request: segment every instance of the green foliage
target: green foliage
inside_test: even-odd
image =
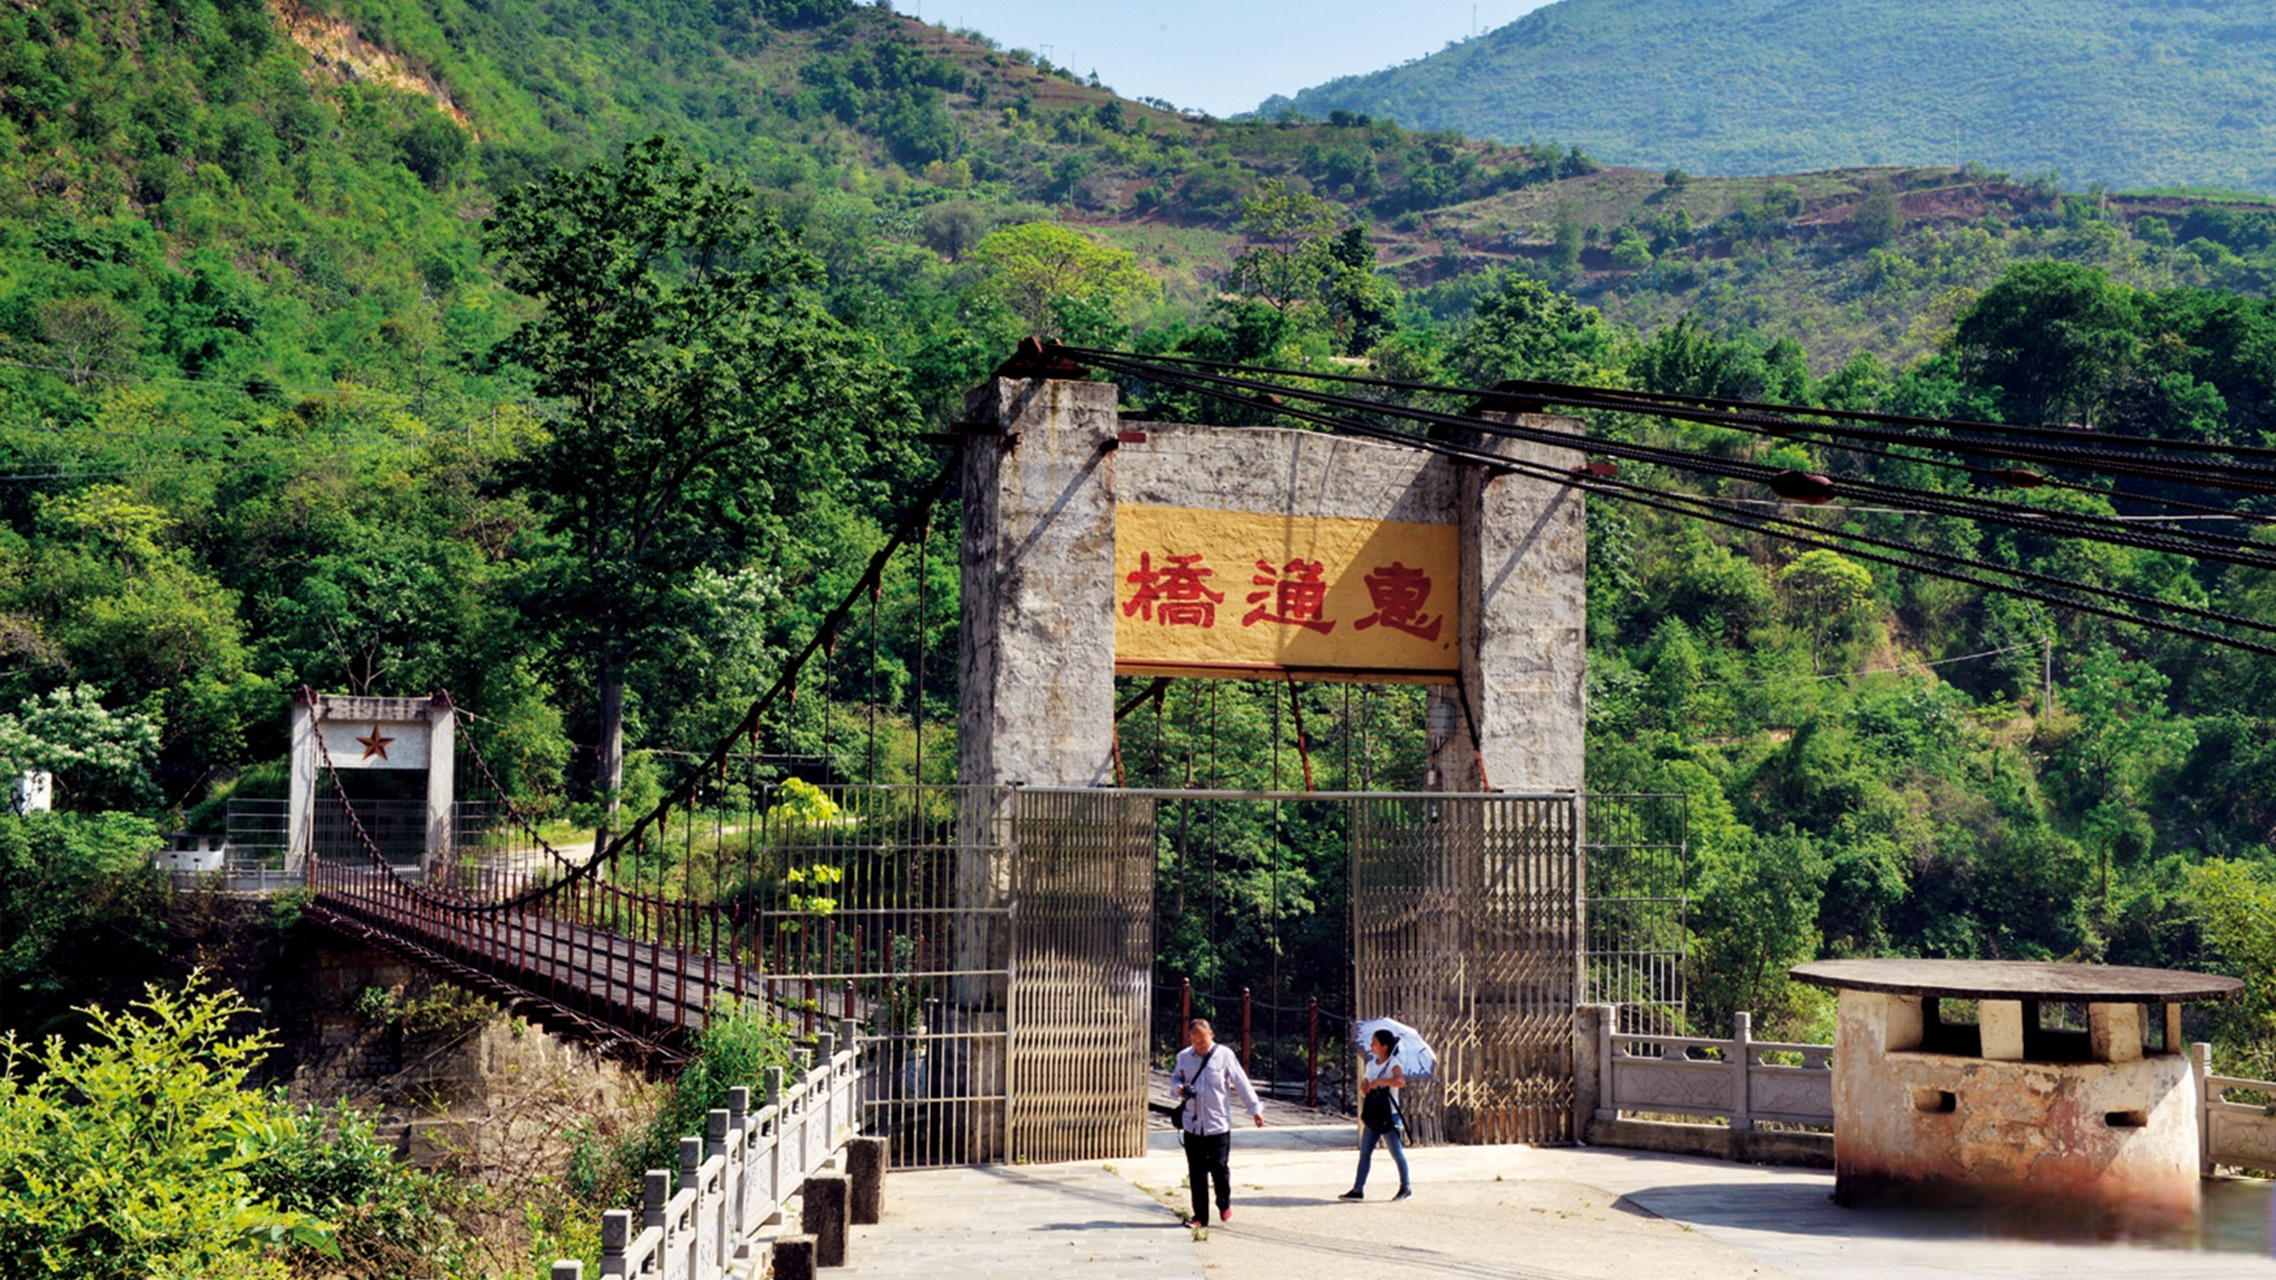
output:
[[[1876,247],[1888,244],[1900,234],[1904,225],[1902,205],[1897,193],[1885,187],[1876,187],[1868,193],[1851,214],[1850,225],[1863,243]]]
[[[1802,553],[1781,570],[1778,578],[1799,627],[1811,635],[1813,661],[1826,642],[1850,640],[1868,621],[1874,602],[1871,571],[1831,550],[1817,549]]]
[[[75,1007],[109,994],[122,975],[148,971],[166,951],[165,881],[152,862],[162,840],[156,824],[127,814],[54,812],[17,816],[0,808],[0,1028],[43,1036],[76,1023]]]
[[[137,711],[113,712],[102,708],[97,691],[89,685],[55,689],[43,699],[27,699],[16,715],[0,715],[0,776],[11,777],[24,770],[47,770],[55,773],[62,806],[78,810],[150,808],[156,800],[154,776],[160,737],[155,717]]]
[[[998,230],[980,241],[969,256],[983,276],[975,291],[978,297],[1005,307],[1034,334],[1057,334],[1058,326],[1053,306],[1064,301],[1086,303],[1117,313],[1152,294],[1157,286],[1138,267],[1129,251],[1096,242],[1076,230],[1055,223],[1033,222]]]
[[[1230,287],[1267,303],[1284,314],[1303,303],[1316,301],[1337,270],[1331,239],[1338,229],[1339,216],[1332,205],[1316,196],[1292,191],[1278,179],[1267,179],[1242,202],[1238,227],[1248,246],[1236,255],[1226,281]]]
[[[2134,322],[2128,291],[2114,287],[2102,271],[2053,262],[2023,263],[1985,293],[1954,331],[1954,346],[1965,367],[1975,379],[2002,388],[2005,408],[2019,420],[2031,422],[2092,422],[2116,375],[2131,354]]]
[[[284,1246],[332,1247],[334,1227],[313,1213],[287,1209],[256,1183],[254,1173],[271,1151],[296,1145],[303,1119],[247,1087],[250,1072],[271,1045],[266,1035],[232,1036],[229,1020],[250,1010],[241,1001],[193,982],[178,996],[153,987],[132,1013],[90,1012],[93,1041],[73,1049],[54,1039],[37,1049],[0,1041],[0,1235],[12,1246],[0,1256],[0,1276],[86,1275],[136,1280],[146,1276],[284,1277]]]
[[[378,1139],[375,1118],[342,1102],[329,1108],[292,1106],[271,1100],[274,1121],[258,1155],[245,1169],[254,1195],[281,1208],[333,1224],[323,1249],[298,1249],[293,1259],[300,1271],[316,1268],[360,1275],[433,1276],[477,1274],[481,1250],[458,1224],[461,1213],[480,1202],[476,1189],[446,1175],[419,1171],[399,1163],[392,1147]]]
[[[2189,6],[2061,0],[1944,4],[1929,14],[1902,0],[1862,0],[1837,6],[1795,6],[1768,0],[1568,0],[1420,60],[1265,100],[1258,113],[1268,119],[1287,106],[1318,120],[1334,112],[1391,115],[1412,126],[1511,140],[1554,135],[1579,144],[1612,163],[1717,173],[1776,173],[1919,160],[1967,145],[2000,167],[2065,173],[2127,185],[2200,183],[2269,190],[2276,180],[2250,116],[2206,104],[2257,102],[2276,89],[2264,51],[2272,36],[2261,11],[2246,0],[2213,0]],[[2029,129],[1994,127],[2026,119]]]
[[[1618,336],[1598,312],[1525,276],[1510,273],[1499,276],[1495,287],[1477,302],[1472,320],[1461,332],[1455,368],[1469,385],[1487,386],[1508,379],[1537,379],[1586,383],[1599,380]]]
[[[769,1068],[782,1070],[787,1084],[795,1083],[798,1060],[792,1027],[769,1016],[758,1004],[723,996],[709,1007],[704,1027],[694,1036],[694,1056],[674,1081],[668,1095],[643,1134],[632,1140],[615,1161],[624,1186],[636,1189],[641,1171],[654,1168],[678,1169],[680,1138],[703,1135],[708,1111],[726,1106],[728,1090],[739,1086],[753,1089],[753,1108],[764,1105],[764,1082]]]
[[[1707,1008],[1754,1011],[1756,1017],[1791,1026],[1806,996],[1785,977],[1789,966],[1817,957],[1817,919],[1831,867],[1809,835],[1789,829],[1772,836],[1751,836],[1717,856],[1703,856],[1695,879],[1701,952],[1695,968],[1695,994]]]
[[[1571,0],[1403,73],[1421,79],[1481,59],[1546,75],[1586,44],[1598,63],[1519,147],[1400,127],[1422,104],[1330,112],[1324,123],[1195,120],[1083,84],[1060,67],[842,0],[546,7],[529,0],[341,0],[370,62],[352,78],[306,52],[270,9],[109,1],[0,14],[0,522],[0,708],[66,696],[86,731],[9,729],[9,741],[102,743],[103,781],[69,784],[74,805],[184,805],[210,831],[233,796],[281,795],[287,688],[458,696],[485,762],[541,814],[600,819],[612,789],[571,742],[632,741],[616,800],[653,800],[679,750],[708,746],[845,589],[932,461],[912,428],[949,421],[1023,330],[1163,353],[1472,386],[1517,377],[2263,444],[2276,422],[2276,207],[2215,193],[2066,192],[2057,170],[2107,177],[2081,144],[2161,173],[2235,145],[2127,144],[2144,112],[2168,117],[2188,75],[2134,88],[2087,145],[2042,130],[2012,176],[1977,165],[1728,178],[1723,152],[1793,168],[1830,136],[1892,159],[1929,154],[1912,93],[1817,95],[1774,57],[1715,81],[1808,105],[1802,126],[1718,110],[1709,130],[1680,111],[1623,132],[1682,142],[1643,172],[1596,165],[1643,156],[1589,130],[1638,80],[1602,71],[1669,41],[1664,21],[1606,55],[1593,43],[1645,0]],[[2196,867],[2262,867],[2276,809],[2276,688],[2262,662],[1598,501],[1589,507],[1590,784],[1685,794],[1697,860],[1693,1018],[1711,1029],[1742,1007],[1802,1035],[1824,1012],[1777,975],[1809,954],[2071,956],[2202,967],[2258,963]],[[43,1029],[161,950],[151,825],[113,813],[0,822],[4,1020]],[[1165,930],[1162,963],[1204,981],[1337,966],[1341,832],[1331,815],[1290,807],[1223,823],[1162,881],[1210,904]],[[916,662],[929,654],[927,777],[948,777],[956,570],[936,534],[921,624],[911,572],[887,575],[871,669],[858,622],[837,647],[833,715],[879,712],[881,777],[911,777]],[[1822,517],[2027,569],[2276,619],[2269,577],[1942,521],[1829,509]],[[1295,785],[1287,687],[1180,683],[1153,733],[1125,724],[1125,764],[1173,787],[1200,756],[1231,786]],[[1590,430],[1670,447],[1968,493],[1965,474],[1607,413]],[[1340,786],[1419,785],[1421,694],[1399,689],[1360,699],[1367,751],[1314,765]],[[1828,12],[1713,0],[1665,66],[1708,59],[1736,14],[1770,38],[1895,19],[1885,0]],[[1132,417],[1289,426],[1273,411],[1135,382],[1121,390]],[[2031,0],[1995,38],[2062,50],[2105,18]],[[1971,93],[2109,96],[2124,76],[2047,87],[2042,59]],[[2192,49],[2212,8],[2121,11]],[[768,729],[784,750],[826,754],[811,699]],[[2051,510],[2131,511],[2152,484],[2115,494],[2035,493]],[[1646,481],[1759,500],[1757,489],[1643,470]],[[1898,54],[1983,25],[1963,6]],[[2234,50],[2197,49],[2192,76],[2230,76]],[[815,823],[844,819],[787,786],[774,797]],[[867,767],[840,732],[826,746],[840,777]],[[904,981],[882,1017],[905,1020],[928,992]],[[2054,707],[2039,695],[2042,637],[2054,643]],[[1333,691],[1294,694],[1328,724]],[[1870,99],[1873,128],[1837,124]]]
[[[773,215],[753,209],[749,190],[721,181],[660,138],[629,148],[622,163],[559,172],[546,184],[510,194],[485,227],[508,284],[542,302],[544,310],[506,338],[500,355],[531,370],[537,391],[561,405],[551,432],[518,470],[553,533],[574,549],[546,584],[547,611],[591,662],[601,703],[602,776],[610,790],[621,784],[622,690],[626,667],[655,651],[666,614],[692,575],[745,570],[772,545],[797,539],[797,516],[827,502],[845,484],[862,444],[906,427],[875,344],[827,314],[813,288],[820,264],[798,249]]]

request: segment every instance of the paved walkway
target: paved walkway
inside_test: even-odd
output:
[[[1024,1167],[999,1166],[890,1174],[886,1183],[886,1210],[880,1225],[853,1227],[847,1268],[831,1273],[849,1280],[921,1278],[925,1280],[976,1280],[981,1277],[1048,1277],[1059,1280],[1202,1280],[1200,1246],[1141,1189],[1094,1163]]]
[[[1953,1275],[2025,1280],[2169,1276],[2182,1268],[2195,1278],[2276,1280],[2268,1245],[2271,1192],[2261,1184],[2213,1184],[2210,1243],[2057,1243],[1997,1237],[1976,1220],[1918,1212],[1858,1212],[1830,1204],[1831,1174],[1599,1149],[1437,1148],[1412,1153],[1416,1197],[1394,1205],[1396,1171],[1379,1151],[1369,1203],[1337,1203],[1353,1173],[1352,1129],[1338,1125],[1246,1129],[1235,1139],[1235,1221],[1195,1244],[1176,1223],[1185,1200],[1183,1160],[1172,1133],[1152,1133],[1146,1157],[1106,1163],[897,1173],[888,1180],[885,1222],[855,1230],[847,1279],[1037,1275],[1062,1280],[1305,1278],[1352,1272],[1376,1280],[1630,1280],[1642,1273],[1753,1280],[1922,1280]]]

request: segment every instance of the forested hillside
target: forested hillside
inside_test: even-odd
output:
[[[104,975],[56,958],[87,910],[136,911],[135,862],[155,829],[212,822],[224,800],[278,792],[291,690],[455,694],[508,787],[551,822],[589,827],[605,809],[612,723],[632,749],[619,798],[639,806],[678,752],[708,744],[806,637],[944,454],[927,436],[1022,333],[1468,385],[1527,375],[1711,395],[2084,424],[2257,444],[2276,426],[2276,211],[2246,202],[2127,196],[1979,169],[1884,169],[1735,180],[1599,166],[1561,121],[1512,148],[1345,113],[1316,124],[1212,121],[1125,99],[1030,54],[844,3],[456,3],[65,0],[0,16],[0,763],[56,768],[66,813],[0,827],[10,900],[0,1023],[48,1026]],[[1824,1005],[1782,981],[1784,964],[1822,952],[2073,956],[2267,971],[2276,690],[2258,660],[1600,503],[1591,509],[1591,784],[1686,793],[1692,803],[1694,1018],[1710,1028],[1751,1007],[1774,1034],[1822,1034]],[[927,777],[948,775],[955,577],[936,537],[926,587],[897,572],[879,604],[874,666],[865,620],[840,639],[835,675],[772,740],[862,777],[868,761],[820,727],[878,718],[884,778],[908,779],[917,660],[929,653]],[[594,534],[640,406],[578,391],[604,385],[632,400],[694,394],[734,431],[638,547]],[[2027,567],[2276,618],[2259,575],[1940,522],[1939,545]],[[1797,466],[1966,489],[1970,476],[1631,421],[1607,424]],[[1249,782],[1295,730],[1273,718],[1281,687],[1219,690],[1252,746],[1225,755],[1224,782]],[[595,254],[640,307],[609,308],[613,350],[566,325]],[[1272,420],[1131,385],[1134,414]],[[1203,939],[1177,959],[1200,976],[1235,972],[1234,943]],[[2247,1052],[2267,1041],[2258,1005],[2211,1029]],[[1832,506],[1813,518],[1880,529],[1903,517]],[[1273,901],[1292,921],[1311,911],[1310,888]],[[2139,513],[2117,492],[2058,500]],[[2032,390],[2063,369],[2061,400]]]
[[[2276,189],[2276,21],[2255,0],[1951,0],[1927,5],[1898,0],[1799,5],[1782,0],[1559,0],[1493,32],[1400,67],[1341,79],[1262,104],[1268,119],[1288,108],[1319,119],[1338,109],[1393,117],[1407,125],[1511,140],[1552,133],[1618,163],[1746,175],[1848,166],[1979,160],[2016,171],[2060,170],[2073,179],[2123,185]]]

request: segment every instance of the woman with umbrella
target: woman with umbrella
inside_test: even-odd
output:
[[[1386,1141],[1399,1172],[1400,1186],[1393,1200],[1404,1200],[1411,1196],[1408,1162],[1403,1151],[1404,1118],[1398,1101],[1407,1077],[1401,1058],[1402,1030],[1411,1034],[1415,1053],[1427,1054],[1429,1050],[1411,1030],[1386,1018],[1364,1025],[1374,1028],[1366,1041],[1369,1055],[1360,1082],[1362,1098],[1361,1117],[1363,1128],[1355,1186],[1338,1198],[1353,1201],[1362,1200],[1373,1154],[1379,1141]]]

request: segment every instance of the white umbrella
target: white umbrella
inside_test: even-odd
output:
[[[1427,1079],[1435,1073],[1436,1054],[1417,1030],[1401,1021],[1386,1017],[1363,1021],[1355,1026],[1355,1036],[1366,1059],[1372,1062],[1372,1050],[1369,1046],[1376,1030],[1387,1030],[1398,1039],[1392,1058],[1408,1079]]]

